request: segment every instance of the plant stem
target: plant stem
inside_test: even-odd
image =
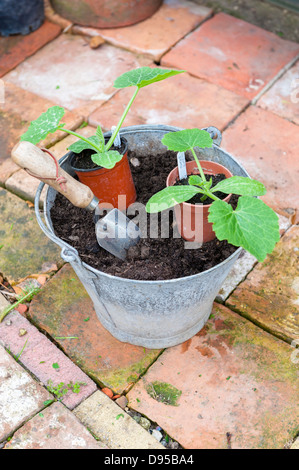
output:
[[[32,295],[35,290],[36,289],[32,289],[32,290],[28,292],[25,296],[22,297],[16,302],[9,307],[6,308],[2,313],[0,317],[0,323],[1,323],[8,313],[14,309],[21,303],[25,300]]]
[[[93,147],[100,153],[101,151],[101,149],[92,142],[86,138],[80,135],[79,134],[68,129],[62,128],[58,129],[61,130],[65,132],[75,136],[84,141]]]
[[[199,170],[201,177],[204,182],[206,182],[206,179],[203,171],[199,161],[193,148],[191,148],[191,151],[193,155]]]
[[[137,87],[134,93],[125,110],[119,122],[105,147],[106,150],[109,150],[113,143],[120,129],[121,125],[122,125],[129,110],[133,102],[134,101],[139,90],[139,87]]]

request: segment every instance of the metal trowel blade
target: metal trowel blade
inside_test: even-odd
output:
[[[97,221],[95,228],[96,235],[98,243],[101,247],[120,259],[125,260],[127,254],[127,250],[138,243],[140,239],[140,230],[138,226],[127,217],[119,209],[113,209],[104,217]]]

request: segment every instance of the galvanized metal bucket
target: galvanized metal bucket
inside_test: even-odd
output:
[[[210,315],[213,302],[221,286],[241,252],[241,248],[237,249],[231,256],[221,263],[206,271],[195,275],[174,279],[159,281],[137,281],[110,275],[93,268],[81,260],[76,250],[55,235],[50,215],[50,209],[54,206],[57,193],[53,188],[48,188],[44,206],[45,226],[39,211],[40,195],[45,184],[41,183],[35,196],[35,211],[38,222],[42,230],[51,240],[62,248],[61,255],[63,259],[71,264],[93,302],[96,313],[103,326],[115,337],[121,341],[149,348],[163,348],[180,344],[193,336],[204,326]],[[141,157],[148,158],[156,152],[163,153],[167,151],[166,147],[162,145],[161,140],[165,133],[181,129],[168,126],[144,126],[124,127],[120,133],[128,140],[130,149],[138,152]],[[202,159],[215,161],[227,167],[234,175],[249,176],[243,167],[230,155],[219,147],[221,140],[221,135],[218,130],[213,148],[202,151],[200,155]],[[73,174],[68,161],[69,153],[60,160],[60,164],[69,174]],[[214,128],[207,128],[212,133]]]

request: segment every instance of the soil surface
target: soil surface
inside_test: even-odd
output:
[[[299,42],[299,14],[287,9],[282,6],[278,6],[270,2],[270,0],[212,0],[190,0],[195,3],[213,8],[214,13],[223,12],[236,17],[272,32],[285,39],[290,40],[295,42]],[[281,5],[284,3],[281,0]]]
[[[173,238],[173,212],[169,210],[170,222],[169,238],[161,238],[161,232],[158,238],[141,238],[139,244],[129,250],[126,261],[120,260],[100,247],[97,242],[95,233],[94,214],[82,209],[74,207],[67,199],[58,194],[51,212],[52,223],[57,236],[75,248],[84,262],[95,268],[112,275],[137,280],[161,280],[172,279],[196,274],[212,267],[229,257],[237,248],[224,241],[220,242],[216,239],[210,242],[203,244],[201,248],[195,249],[185,249],[185,241],[181,238]],[[137,193],[137,201],[145,205],[149,198],[158,191],[164,189],[168,174],[176,165],[176,154],[172,152],[145,158],[129,152],[128,155]],[[234,207],[237,202],[237,197],[232,197],[230,202]]]

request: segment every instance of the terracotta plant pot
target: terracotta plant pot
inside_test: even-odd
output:
[[[216,237],[212,227],[212,223],[208,223],[208,211],[211,205],[212,204],[192,204],[185,202],[175,206],[174,209],[179,233],[186,241],[202,243],[213,240]],[[233,176],[231,172],[223,166],[217,163],[210,161],[199,161],[206,176],[207,175],[224,174],[228,178]],[[166,184],[168,186],[173,186],[179,177],[178,169],[176,166],[168,176]],[[188,176],[200,173],[194,160],[186,163],[187,172]],[[231,195],[229,195],[223,200],[227,202],[230,200]]]
[[[126,26],[134,24],[144,20],[154,14],[161,5],[163,0],[50,0],[55,11],[60,15],[76,24],[100,28],[114,28]]]
[[[122,158],[112,169],[108,169],[100,167],[93,169],[79,169],[74,166],[74,160],[77,155],[73,153],[70,158],[70,164],[81,182],[90,188],[95,196],[99,199],[103,207],[110,205],[124,211],[128,206],[136,201],[136,191],[127,155],[128,144],[125,138],[121,138],[122,143],[125,143],[125,147]]]

